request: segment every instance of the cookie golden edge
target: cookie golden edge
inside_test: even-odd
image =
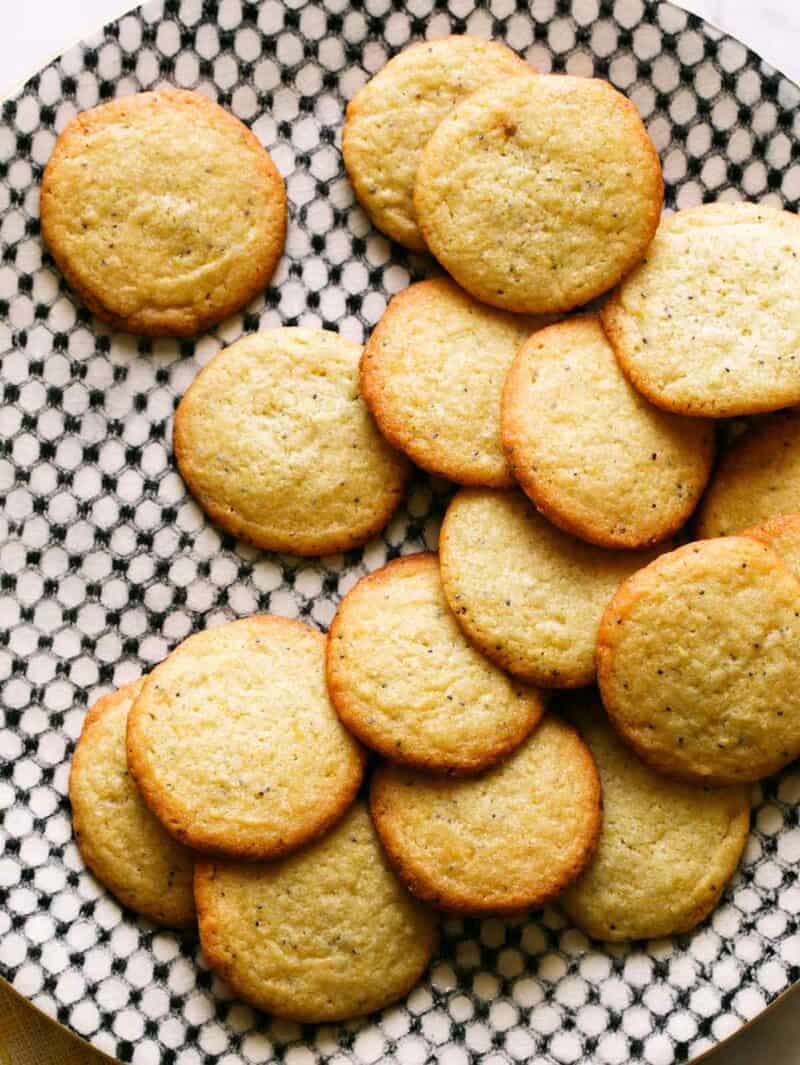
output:
[[[164,901],[165,905],[153,906],[142,905],[140,897],[126,891],[118,882],[112,886],[106,873],[105,866],[96,856],[93,848],[87,845],[83,828],[83,819],[80,810],[81,805],[73,799],[78,780],[83,771],[82,767],[85,759],[92,757],[85,740],[106,714],[115,708],[119,700],[141,691],[145,678],[141,678],[97,699],[87,712],[79,739],[76,744],[71,761],[69,781],[69,792],[74,839],[83,860],[93,875],[126,907],[161,926],[169,928],[190,928],[196,924],[196,914],[194,908],[187,910],[170,907],[165,896]]]
[[[395,559],[380,569],[361,578],[341,601],[329,630],[326,651],[326,680],[331,701],[338,716],[348,731],[367,747],[396,764],[441,775],[467,777],[495,765],[521,745],[535,729],[546,711],[546,695],[533,687],[526,702],[530,711],[512,735],[485,747],[483,757],[466,759],[456,764],[433,757],[409,757],[406,752],[400,752],[389,742],[383,743],[365,728],[358,712],[349,702],[346,683],[342,682],[334,661],[334,647],[342,626],[346,623],[349,597],[356,588],[365,583],[380,585],[389,581],[400,570],[422,570],[434,563],[438,566],[438,556],[431,552],[420,552]],[[468,639],[459,625],[459,629],[467,642],[474,646]]]
[[[789,398],[782,398],[779,403],[768,400],[743,404],[727,405],[721,408],[712,403],[700,406],[670,399],[651,387],[632,363],[626,344],[625,316],[620,305],[620,290],[627,277],[623,277],[600,309],[601,322],[622,371],[633,387],[653,405],[667,412],[700,419],[730,417],[771,413],[800,400],[800,384],[794,401]],[[729,207],[757,208],[763,206],[747,203],[733,205],[716,203],[702,205],[677,211],[662,220],[661,227],[667,230],[681,226],[685,220],[693,221],[698,215],[703,219],[700,224],[712,226],[716,222],[730,223]],[[764,209],[779,215],[792,213],[768,207]],[[742,222],[754,221],[754,213],[748,211]]]
[[[424,963],[410,975],[404,987],[388,996],[378,997],[364,1010],[358,1013],[340,1010],[317,1014],[285,1006],[285,1000],[278,1003],[266,996],[258,1001],[240,984],[233,966],[226,956],[225,946],[228,941],[213,913],[210,885],[214,880],[216,862],[200,857],[195,864],[194,879],[194,895],[202,952],[211,969],[227,983],[238,997],[282,1018],[303,1023],[321,1024],[348,1020],[367,1015],[402,999],[419,983],[439,945],[441,936],[438,922],[431,922],[430,936],[426,947]]]
[[[404,226],[398,226],[379,219],[369,205],[369,198],[360,168],[350,151],[350,140],[354,125],[367,109],[365,89],[392,63],[390,59],[355,95],[347,104],[342,132],[341,147],[342,157],[347,175],[359,203],[376,229],[412,252],[424,253],[429,250],[416,219],[416,232]],[[452,34],[438,41],[460,40],[466,37],[476,40],[480,43],[508,53],[519,61],[520,73],[538,73],[534,67],[501,41],[473,37],[469,34]],[[419,41],[406,46],[398,55],[407,56],[409,52],[424,49],[431,41]]]
[[[454,507],[462,496],[462,492],[457,492],[447,507],[441,526],[439,538],[439,555],[442,584],[448,604],[466,638],[480,652],[501,669],[525,683],[553,692],[563,689],[576,689],[591,684],[595,677],[595,669],[569,672],[559,669],[557,678],[553,677],[552,671],[522,668],[515,657],[497,649],[496,642],[487,635],[483,638],[475,627],[466,628],[452,593],[452,587],[455,583],[454,568],[450,565],[449,536],[450,520],[456,521]]]
[[[577,520],[560,506],[558,497],[546,483],[533,475],[529,464],[521,454],[519,443],[519,426],[526,416],[525,410],[516,400],[524,374],[524,365],[528,355],[528,345],[538,336],[538,332],[521,346],[507,374],[501,400],[501,436],[505,453],[512,475],[539,512],[560,529],[586,542],[599,547],[616,550],[637,550],[650,548],[667,541],[683,527],[696,510],[711,478],[715,452],[714,425],[709,421],[701,444],[699,464],[702,468],[702,475],[694,482],[692,494],[688,496],[683,506],[674,510],[670,521],[665,520],[658,532],[644,537],[633,533],[626,535],[609,535],[602,526],[586,520]],[[593,316],[583,315],[550,325],[545,329],[569,333],[574,323]]]
[[[284,181],[267,150],[249,128],[232,114],[200,93],[164,86],[157,89],[103,103],[76,115],[60,134],[42,177],[40,201],[40,217],[42,238],[70,289],[93,314],[116,330],[141,336],[186,338],[198,335],[236,312],[267,287],[283,253],[287,226],[287,197]],[[225,126],[237,132],[260,160],[263,177],[280,212],[281,222],[276,232],[265,233],[264,255],[254,264],[250,281],[212,311],[202,314],[193,309],[142,310],[128,317],[119,315],[109,309],[98,296],[81,282],[51,231],[49,201],[55,172],[61,159],[71,152],[73,139],[83,137],[89,128],[115,124],[124,105],[131,106],[131,101],[142,96],[160,96],[172,101],[174,106],[184,108],[189,122],[194,108],[200,109],[219,126]]]
[[[784,537],[789,536],[795,541],[800,549],[800,512],[793,512],[776,516],[742,530],[737,535],[754,539],[779,555],[791,571],[800,578],[800,572],[795,572],[795,568],[785,556],[783,551],[779,544]]]
[[[796,439],[792,444],[800,448],[800,419],[795,411],[782,411],[772,413],[767,417],[753,424],[740,435],[720,457],[707,490],[697,510],[694,521],[697,538],[708,539],[728,535],[742,535],[742,528],[726,528],[720,521],[718,499],[724,504],[729,492],[735,499],[737,482],[744,484],[755,468],[762,464],[767,465],[775,454],[790,446],[780,441],[784,434],[794,432]],[[763,516],[758,525],[774,519]]]
[[[654,186],[655,192],[647,224],[648,235],[639,249],[632,250],[610,281],[597,284],[575,299],[558,301],[546,307],[530,307],[523,302],[506,299],[498,301],[491,291],[478,292],[463,281],[456,270],[449,270],[435,252],[436,241],[433,235],[429,220],[426,227],[425,211],[420,209],[424,196],[424,181],[422,187],[418,177],[414,191],[414,207],[419,227],[430,251],[460,286],[481,302],[513,313],[524,314],[563,314],[597,298],[618,286],[647,254],[647,249],[655,236],[660,223],[664,199],[664,183],[659,155],[645,128],[640,115],[634,103],[603,79],[591,79],[601,83],[617,97],[616,108],[628,117],[635,117],[641,127],[640,136],[649,165],[647,169]],[[449,120],[449,115],[437,129],[423,152],[423,156],[427,155],[442,125]]]
[[[395,454],[396,482],[385,491],[370,522],[352,531],[325,535],[299,530],[289,538],[276,535],[243,518],[232,508],[220,503],[203,489],[192,471],[190,456],[192,451],[193,391],[195,384],[229,349],[224,348],[214,356],[189,387],[180,400],[173,423],[173,452],[179,473],[187,485],[193,497],[215,524],[226,532],[263,550],[302,557],[323,557],[349,551],[365,544],[384,529],[402,502],[411,474],[411,466],[406,456],[399,452]]]
[[[599,627],[596,651],[597,680],[602,702],[610,722],[620,738],[646,765],[663,775],[695,785],[715,787],[727,787],[748,783],[741,778],[712,772],[700,774],[685,770],[638,743],[625,727],[619,707],[611,695],[616,632],[626,621],[638,601],[641,588],[648,585],[652,570],[659,567],[665,556],[661,556],[624,581],[604,611]],[[688,543],[670,553],[670,557],[687,556],[696,551],[700,544],[705,550],[716,542],[742,539],[752,547],[756,543],[774,557],[775,563],[793,577],[788,567],[775,551],[751,536],[738,535]],[[762,773],[761,777],[777,771],[787,763],[785,759],[771,770]]]
[[[592,794],[587,804],[590,821],[583,850],[560,878],[537,892],[510,894],[504,902],[492,901],[489,905],[477,895],[465,894],[444,894],[437,886],[434,880],[406,859],[391,824],[391,802],[386,793],[386,774],[393,767],[385,764],[378,767],[371,777],[369,793],[369,809],[378,834],[391,864],[404,884],[415,897],[438,908],[452,913],[477,916],[493,914],[510,916],[532,907],[537,907],[553,901],[573,882],[588,865],[596,851],[602,826],[602,788],[598,768],[587,745],[573,726],[558,716],[559,723],[564,725],[573,735],[583,766],[593,783]]]
[[[220,847],[215,833],[209,835],[200,831],[184,818],[172,813],[163,788],[150,779],[137,737],[137,719],[145,710],[144,698],[150,686],[157,682],[159,665],[148,676],[129,713],[126,742],[127,757],[129,770],[146,804],[173,838],[204,855],[221,860],[260,861],[283,857],[322,836],[339,821],[355,800],[362,783],[366,766],[366,752],[354,741],[353,770],[343,787],[339,800],[326,817],[315,823],[310,829],[301,825],[284,834],[277,845],[270,847],[259,846],[251,839],[239,839],[234,829],[227,835],[224,848]],[[260,614],[241,619],[234,623],[281,629],[289,636],[294,634],[313,635],[324,645],[326,636],[301,622],[275,615]]]
[[[696,902],[687,911],[683,920],[666,925],[657,914],[646,929],[643,924],[633,932],[615,929],[613,925],[595,920],[587,915],[584,908],[573,900],[571,891],[567,890],[557,902],[571,921],[591,938],[600,942],[628,942],[682,934],[692,930],[716,908],[728,883],[737,870],[749,836],[751,816],[751,804],[748,784],[732,785],[733,790],[740,790],[744,797],[741,811],[732,818],[720,849],[724,851],[725,858],[722,875],[713,868],[698,885]],[[572,692],[567,694],[561,709],[567,719],[583,738],[582,728],[575,722],[575,709],[580,714],[580,698],[586,698],[585,693]],[[597,692],[597,705],[590,710],[602,715],[603,707]],[[578,887],[580,877],[571,886]],[[587,863],[584,873],[589,870],[591,863]],[[695,784],[699,792],[703,786]]]
[[[424,294],[440,292],[448,296],[454,283],[448,278],[432,278],[415,284],[395,295],[365,345],[360,364],[360,385],[361,393],[377,424],[381,433],[394,448],[406,455],[418,467],[435,476],[444,477],[466,486],[481,487],[512,488],[515,482],[507,467],[499,476],[477,475],[467,466],[457,461],[437,463],[431,460],[424,445],[420,445],[415,436],[385,401],[382,375],[379,368],[381,344],[384,336],[393,326],[393,319],[413,306],[424,288]]]

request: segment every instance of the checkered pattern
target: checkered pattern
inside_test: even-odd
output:
[[[0,553],[0,841],[0,969],[22,994],[106,1051],[136,1065],[252,1065],[269,1062],[509,1063],[671,1063],[689,1060],[754,1016],[799,977],[800,770],[793,766],[759,790],[752,834],[742,868],[713,917],[691,936],[611,948],[589,941],[551,908],[514,920],[450,920],[429,977],[404,1003],[358,1023],[313,1028],[270,1019],[235,1001],[203,965],[194,938],[159,931],[121,908],[84,869],[72,837],[67,797],[68,763],[88,702],[148,669],[191,631],[259,610],[304,617],[324,629],[340,597],[360,575],[397,554],[434,545],[447,487],[420,474],[404,507],[382,536],[362,550],[316,563],[268,555],[218,533],[188,496],[169,456],[174,406],[196,373],[220,347],[261,326],[301,324],[331,328],[363,341],[394,293],[425,275],[431,265],[377,234],[353,200],[337,147],[345,102],[393,53],[414,38],[464,32],[504,39],[541,69],[607,77],[638,105],[663,160],[669,207],[747,196],[795,209],[800,198],[800,92],[737,43],[668,4],[626,0],[383,0],[164,0],[115,22],[47,67],[4,105],[0,133],[0,348],[2,355],[0,490],[6,494]],[[72,299],[40,242],[38,182],[58,132],[79,109],[165,81],[208,93],[252,126],[286,177],[291,212],[286,253],[270,288],[243,312],[196,341],[149,341],[113,334]]]

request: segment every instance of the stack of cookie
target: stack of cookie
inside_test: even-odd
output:
[[[321,556],[361,545],[389,522],[413,464],[460,485],[444,516],[438,552],[400,558],[360,580],[342,600],[327,637],[285,618],[254,616],[190,637],[147,677],[101,700],[90,712],[74,756],[71,789],[76,835],[87,863],[123,902],[154,920],[179,926],[197,919],[206,959],[246,1000],[306,1022],[337,1019],[376,1009],[407,992],[436,949],[438,908],[473,914],[512,912],[556,899],[588,935],[607,940],[663,936],[691,929],[714,908],[743,851],[749,824],[749,785],[800,755],[800,420],[774,412],[725,454],[713,478],[715,419],[773,412],[800,401],[800,222],[792,215],[756,205],[715,204],[681,212],[660,224],[662,187],[659,161],[634,106],[605,82],[538,74],[502,45],[456,36],[407,48],[361,89],[348,108],[342,151],[356,193],[375,225],[413,251],[429,250],[449,275],[414,284],[392,300],[364,349],[330,332],[293,327],[249,335],[216,355],[182,398],[175,421],[175,461],[198,502],[220,525],[266,550]],[[177,154],[181,181],[133,183],[114,167],[115,142],[157,170],[188,93],[101,107],[64,133],[44,178],[42,228],[69,280],[97,312],[128,328],[174,332],[202,328],[267,279],[282,239],[282,185],[246,135],[237,140],[237,168],[212,180],[204,217],[213,229],[227,209],[226,182],[237,187],[230,210],[255,212],[230,244],[189,246],[185,273],[208,280],[202,299],[168,271],[183,253],[186,205],[197,192],[190,176],[205,148],[233,130],[203,103],[196,142]],[[142,226],[160,267],[147,285],[114,243],[133,218]],[[80,217],[67,209],[86,181],[86,157],[105,175]],[[146,208],[158,197],[173,211],[156,226]],[[125,188],[125,215],[114,215],[113,183]],[[585,302],[607,295],[603,307],[564,317]],[[377,757],[363,800],[367,748]],[[114,291],[105,291],[101,266],[109,262]]]

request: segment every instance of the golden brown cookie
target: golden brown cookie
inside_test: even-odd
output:
[[[413,185],[422,150],[439,123],[462,98],[502,77],[535,71],[504,44],[465,35],[456,35],[413,44],[401,51],[361,88],[348,105],[342,136],[342,155],[356,195],[377,228],[412,250],[425,250],[425,243],[416,221],[413,203]]]
[[[601,827],[601,785],[593,757],[574,729],[554,715],[547,715],[526,742],[503,763],[472,779],[435,777],[398,766],[382,766],[373,777],[370,796],[371,813],[382,841],[399,874],[416,896],[446,909],[469,913],[508,912],[539,905],[553,898],[578,876],[592,856]]]
[[[394,297],[365,347],[361,365],[361,391],[385,437],[426,471],[466,484],[508,487],[514,483],[504,456],[500,436],[500,398],[506,373],[521,343],[548,320],[513,315],[479,304],[446,277],[416,283]]]
[[[539,510],[561,528],[592,543],[612,548],[641,548],[668,538],[685,523],[699,500],[711,470],[714,442],[711,422],[685,419],[660,411],[641,397],[624,378],[596,315],[586,315],[551,326],[536,333],[521,347],[507,375],[502,404],[502,437],[512,472]]]
[[[61,133],[43,176],[40,207],[43,238],[68,283],[89,309],[118,329],[149,335],[189,336],[206,329],[239,309],[266,286],[282,253],[286,222],[286,196],[282,177],[260,142],[238,119],[199,93],[166,87],[110,101],[76,116]]]
[[[543,698],[538,691],[511,679],[476,650],[466,639],[446,603],[436,555],[420,554],[398,559],[360,580],[343,599],[328,633],[327,678],[331,699],[342,721],[360,740],[393,761],[453,773],[473,773],[503,758],[524,740],[543,714]]]
[[[691,930],[713,910],[739,862],[749,832],[750,790],[746,785],[715,789],[673,780],[653,771],[631,753],[612,730],[595,692],[571,698],[567,715],[578,727],[598,766],[603,790],[603,824],[596,852],[583,874],[561,895],[560,904],[575,923],[593,938],[608,941],[662,938]]]
[[[172,835],[200,851],[249,860],[273,858],[293,850],[327,830],[353,801],[363,777],[363,752],[339,722],[327,696],[324,675],[324,636],[306,625],[280,617],[257,615],[189,636],[149,676],[129,715],[127,737],[128,765],[147,803]]]
[[[201,944],[206,961],[242,998],[276,1015],[310,1023],[340,1020],[372,1012],[405,995],[422,976],[439,939],[437,916],[410,896],[387,864],[364,804],[359,801],[330,833],[295,855],[265,864],[198,861],[195,883]]]
[[[750,537],[762,543],[777,553],[796,576],[800,578],[800,513],[777,516],[744,531],[741,535]]]
[[[144,803],[128,771],[126,756],[126,724],[130,708],[145,683],[141,678],[99,699],[88,712],[72,758],[69,788],[75,838],[82,856],[92,872],[123,904],[157,923],[173,927],[181,927],[194,923],[195,911],[192,889],[193,857],[189,850],[170,836]]]
[[[476,646],[499,666],[527,681],[545,687],[578,687],[591,683],[595,675],[595,646],[601,614],[622,580],[655,558],[658,551],[608,551],[572,538],[542,518],[521,492],[502,492],[489,489],[463,489],[453,499],[444,518],[439,544],[442,584],[450,606],[464,632]]]
[[[178,467],[193,495],[206,512],[225,529],[265,549],[301,555],[323,555],[348,550],[364,543],[385,526],[401,499],[408,473],[408,462],[383,440],[359,391],[360,346],[332,332],[306,328],[282,328],[248,335],[220,352],[198,376],[177,407],[174,430],[174,449]]]
[[[737,440],[721,458],[698,512],[697,533],[700,538],[729,535],[774,517],[800,511],[800,417],[792,413],[781,413],[762,420]]]
[[[444,118],[424,148],[415,181],[414,205],[419,226],[431,251],[458,283],[479,300],[510,311],[538,314],[566,311],[608,291],[643,256],[658,226],[663,192],[659,160],[635,106],[608,83],[597,79],[553,75],[507,78],[469,96]]]
[[[597,648],[598,682],[612,724],[648,765],[676,778],[718,786],[753,781],[777,771],[800,753],[800,583],[773,551],[746,537],[728,537],[692,543],[660,557],[622,584],[602,617]]]
[[[633,385],[657,406],[680,414],[721,417],[774,410],[800,401],[800,307],[795,297],[800,281],[800,221],[796,214],[760,205],[741,203],[716,203],[680,211],[663,222],[644,260],[625,280],[603,309],[603,320],[621,366]]]

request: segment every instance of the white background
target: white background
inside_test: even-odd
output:
[[[22,81],[80,38],[134,6],[129,0],[0,0],[0,99],[13,92]],[[681,6],[698,14],[738,37],[764,58],[800,83],[800,0],[679,0]],[[711,1055],[708,1065],[800,1065],[800,996],[800,991],[726,1047]]]

